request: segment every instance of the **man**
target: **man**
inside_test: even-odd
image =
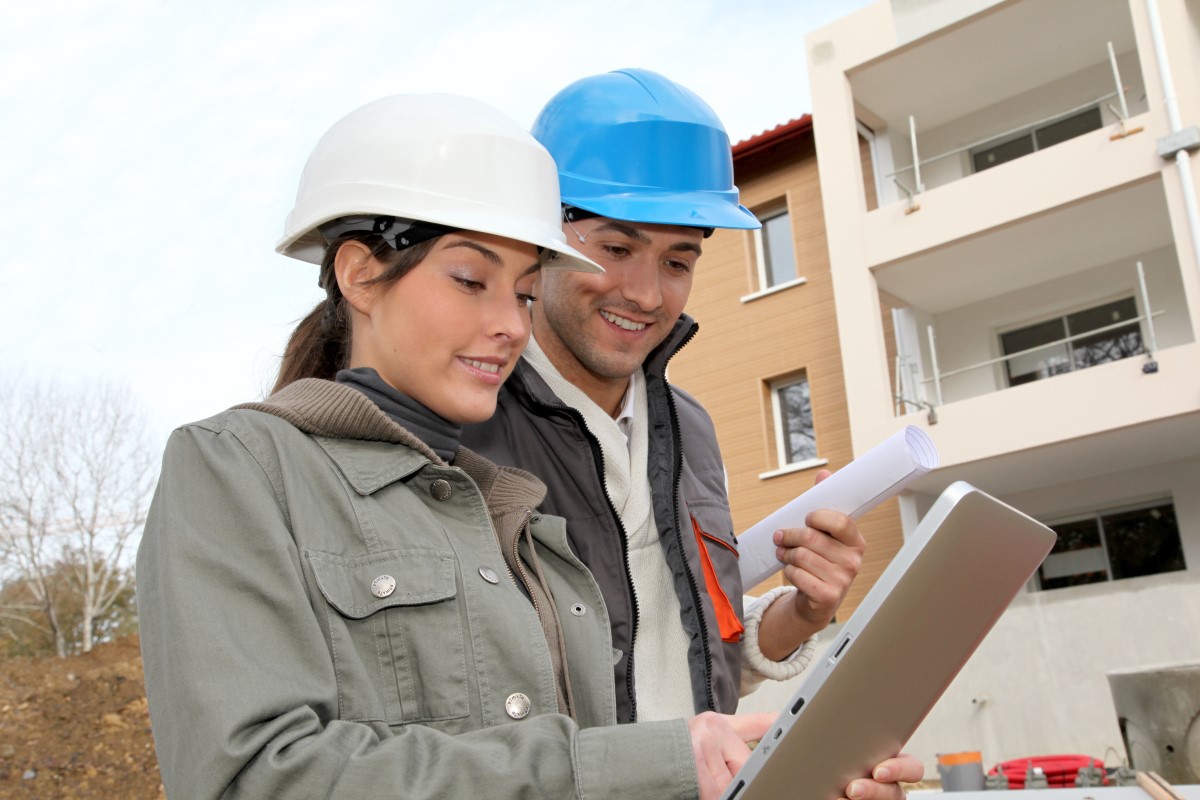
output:
[[[811,515],[807,527],[775,534],[789,587],[774,590],[744,609],[722,462],[711,420],[691,395],[669,385],[664,376],[669,359],[695,335],[697,324],[683,313],[703,244],[713,228],[758,229],[759,223],[738,201],[728,137],[712,109],[689,90],[646,70],[624,70],[579,80],[552,98],[531,130],[557,160],[563,201],[564,231],[571,243],[607,270],[602,276],[545,271],[533,312],[533,339],[500,395],[496,417],[465,432],[462,443],[495,461],[524,468],[540,477],[550,488],[543,510],[566,518],[571,549],[594,574],[604,601],[597,609],[576,603],[572,613],[608,613],[613,638],[615,698],[619,721],[666,719],[710,711],[733,713],[739,697],[764,678],[786,679],[802,672],[813,652],[812,636],[828,624],[860,567],[866,543],[851,518],[825,510]],[[890,765],[892,779],[919,779],[919,763],[903,759]],[[893,788],[857,780],[864,797],[891,797]]]

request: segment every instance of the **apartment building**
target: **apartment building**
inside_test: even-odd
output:
[[[764,223],[761,231],[718,230],[706,243],[687,309],[700,323],[700,333],[670,364],[671,381],[698,396],[713,417],[726,466],[735,531],[742,532],[813,485],[818,470],[836,470],[853,459],[835,307],[811,116],[806,115],[733,146],[735,177],[744,204]],[[851,612],[902,544],[899,504],[894,500],[880,506],[859,522],[869,547],[861,574],[843,606],[843,616]],[[777,576],[751,592],[757,594],[783,581]]]
[[[1060,542],[908,745],[933,771],[937,753],[981,749],[986,763],[1036,754],[1079,752],[1118,762],[1127,752],[1108,685],[1108,672],[1200,660],[1200,217],[1196,199],[1200,178],[1200,0],[880,0],[806,38],[821,202],[834,332],[793,327],[785,334],[756,321],[741,340],[771,351],[814,348],[819,335],[839,350],[846,405],[837,432],[857,455],[909,423],[927,429],[943,463],[899,501],[901,528],[910,531],[949,482],[966,479],[1054,527]],[[1129,723],[1123,733],[1144,764],[1196,743],[1195,708],[1183,698],[1180,742],[1165,750],[1159,734]],[[911,659],[937,634],[937,619],[913,620]],[[712,387],[710,408],[723,417],[735,391],[732,380]],[[779,293],[764,321],[789,312],[775,309],[804,296],[790,288]],[[747,463],[730,463],[731,487],[751,482]],[[754,188],[786,180],[783,168],[758,174]],[[747,345],[737,360],[766,359]],[[751,204],[769,201],[766,191],[747,194]],[[771,707],[771,689],[750,703]],[[761,399],[745,413],[766,414]],[[815,423],[826,413],[812,398]]]

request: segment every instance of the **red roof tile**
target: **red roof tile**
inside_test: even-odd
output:
[[[791,120],[733,145],[732,151],[734,162],[763,151],[773,146],[811,135],[812,125],[812,114],[806,114],[799,118]]]

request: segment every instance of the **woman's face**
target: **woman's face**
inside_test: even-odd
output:
[[[359,313],[353,327],[350,367],[373,367],[386,382],[449,421],[461,424],[481,422],[493,416],[499,387],[511,373],[530,336],[531,320],[529,305],[540,264],[535,246],[492,235],[468,232],[443,235],[420,263],[392,284],[362,287],[363,294],[350,302]],[[368,279],[384,272],[384,265],[368,256]]]

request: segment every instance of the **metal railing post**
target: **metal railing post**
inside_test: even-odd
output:
[[[1123,121],[1129,119],[1129,113],[1124,89],[1119,72],[1118,64],[1114,48],[1111,40],[1107,45],[1110,62],[1112,68],[1116,91],[1116,95],[1120,103],[1121,110],[1120,115]]]
[[[1156,337],[1154,329],[1153,316],[1150,311],[1150,304],[1144,272],[1143,262],[1139,260],[1136,264],[1142,305],[1145,310],[1144,314],[1145,318],[1148,346],[1148,353],[1152,359],[1154,354],[1157,350],[1157,346]]]
[[[927,327],[927,332],[930,350],[933,377],[935,388],[936,404],[939,406],[943,405],[943,401],[941,383],[936,348],[934,328],[931,325]]]
[[[1116,55],[1112,42],[1110,40],[1107,44],[1109,58],[1115,84],[1116,94],[1120,104],[1120,110],[1119,114],[1123,131],[1126,122],[1129,118],[1129,114],[1123,86],[1120,76]]]
[[[915,181],[915,194],[923,193],[924,187],[921,179],[920,166],[914,117],[910,114],[909,118],[910,134],[910,138],[912,150],[914,175]]]
[[[903,402],[901,395],[901,372],[903,360],[903,356],[897,355],[895,361],[894,397],[896,401],[894,411],[894,416],[901,416],[903,412],[901,407]]]

